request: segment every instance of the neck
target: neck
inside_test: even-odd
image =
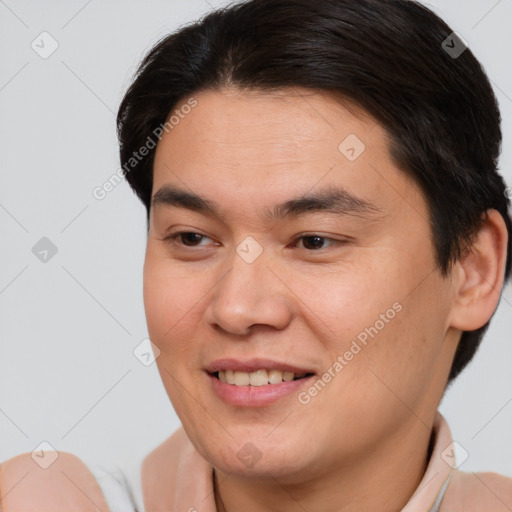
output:
[[[298,508],[306,510],[321,510],[325,512],[352,512],[364,510],[378,510],[382,512],[396,512],[402,509],[416,490],[426,470],[432,426],[432,422],[427,426],[415,418],[377,446],[376,449],[362,457],[357,457],[357,461],[349,464],[338,464],[334,467],[330,467],[321,475],[308,475],[306,470],[303,479],[292,484],[284,484],[269,474],[268,478],[255,480],[215,470],[214,479],[216,506],[218,512],[266,512],[276,510],[283,512],[295,512]]]

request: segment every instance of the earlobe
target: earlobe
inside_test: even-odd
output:
[[[474,238],[473,244],[464,257],[455,265],[453,274],[455,278],[456,296],[451,315],[451,326],[464,331],[470,331],[478,329],[487,323],[492,316],[498,304],[504,282],[504,275],[506,262],[508,234],[506,225],[502,216],[495,210],[490,209],[486,212],[481,225]]]

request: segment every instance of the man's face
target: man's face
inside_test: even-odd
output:
[[[385,131],[361,110],[326,95],[296,88],[271,95],[227,90],[195,94],[197,105],[160,140],[155,154],[153,196],[166,187],[201,196],[214,206],[216,214],[176,205],[175,195],[160,193],[151,210],[144,274],[144,298],[150,338],[161,352],[156,362],[166,390],[187,433],[199,452],[219,470],[241,474],[267,474],[299,480],[306,471],[323,471],[359,460],[376,451],[427,435],[447,377],[459,333],[450,327],[450,312],[455,296],[454,286],[436,270],[426,202],[417,186],[391,161]],[[321,201],[327,191],[345,191],[330,206]],[[295,381],[283,382],[279,369],[295,369]],[[317,202],[300,201],[278,210],[276,206],[304,196],[316,198]],[[269,375],[279,383],[252,386],[245,383],[262,384]],[[235,385],[219,380],[235,378]],[[190,233],[167,240],[179,232]],[[246,375],[260,369],[269,371]]]

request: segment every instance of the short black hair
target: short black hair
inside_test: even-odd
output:
[[[505,183],[496,170],[501,147],[501,119],[497,101],[485,72],[471,51],[435,13],[414,0],[249,0],[216,10],[160,40],[146,55],[120,106],[117,119],[121,164],[127,180],[146,208],[149,220],[153,175],[154,147],[132,166],[134,154],[150,140],[166,122],[174,107],[181,101],[201,91],[235,87],[241,90],[272,91],[294,86],[335,93],[361,106],[381,124],[389,137],[391,154],[395,163],[419,185],[428,203],[432,236],[437,266],[444,276],[448,276],[451,266],[465,254],[488,209],[496,209],[502,216],[509,231],[505,277],[509,278],[511,263],[511,221]],[[482,328],[462,334],[449,375],[450,383],[472,359],[488,326],[489,321]]]

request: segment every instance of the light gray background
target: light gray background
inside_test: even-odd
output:
[[[31,451],[44,440],[55,447],[99,462],[126,461],[143,455],[170,435],[180,425],[162,386],[155,365],[144,367],[131,352],[147,335],[142,299],[142,271],[145,237],[145,212],[125,182],[119,185],[100,202],[91,193],[118,169],[115,111],[142,55],[162,36],[224,2],[210,0],[162,1],[80,0],[56,1],[0,0],[0,230],[1,234],[0,299],[0,460]],[[456,439],[470,455],[460,469],[497,471],[512,476],[512,342],[512,292],[507,290],[477,358],[446,395],[441,406]],[[512,0],[438,1],[429,3],[466,41],[485,67],[495,87],[503,115],[504,146],[500,168],[512,184],[512,70],[510,65]],[[45,30],[58,42],[58,48],[47,60],[40,57],[30,45]],[[59,248],[57,254],[44,264],[30,250],[45,235]]]

